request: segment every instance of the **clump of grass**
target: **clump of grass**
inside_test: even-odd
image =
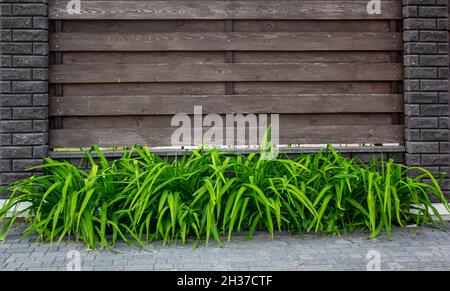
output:
[[[46,157],[44,165],[35,168],[44,170],[44,175],[31,177],[12,184],[5,188],[11,192],[9,200],[0,211],[0,220],[6,221],[0,235],[0,239],[4,239],[16,218],[26,211],[28,223],[24,236],[36,232],[40,241],[55,243],[69,237],[84,242],[87,246],[94,249],[114,246],[119,239],[131,244],[141,244],[161,240],[168,242],[180,241],[184,244],[189,239],[209,241],[213,239],[221,246],[223,234],[230,240],[233,232],[247,231],[250,239],[256,230],[266,231],[273,236],[276,231],[287,230],[291,232],[318,231],[335,234],[368,228],[373,238],[385,230],[389,236],[393,225],[403,226],[412,222],[418,225],[433,224],[432,213],[443,223],[441,217],[430,201],[429,195],[434,195],[449,207],[433,174],[424,169],[416,167],[409,168],[393,162],[374,160],[368,164],[345,158],[330,147],[317,153],[300,155],[297,159],[282,158],[270,160],[260,159],[257,154],[246,155],[199,149],[190,154],[186,154],[172,162],[149,152],[148,148],[136,146],[115,161],[108,161],[98,147],[94,146],[85,154],[91,165],[89,172],[66,162],[59,162]],[[5,218],[6,214],[22,203],[28,203],[28,207],[15,213],[11,218]],[[411,178],[407,173],[413,170],[422,173]],[[432,183],[423,183],[422,179],[429,179]],[[97,161],[93,156],[93,151],[98,155]],[[417,208],[416,214],[411,212],[413,207]]]

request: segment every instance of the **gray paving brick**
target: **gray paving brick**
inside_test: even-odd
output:
[[[403,230],[394,232],[393,241],[388,241],[385,236],[369,241],[366,234],[352,235],[346,239],[340,237],[312,235],[304,236],[295,236],[281,235],[272,241],[263,237],[248,242],[237,239],[225,244],[225,248],[211,247],[199,247],[193,251],[191,244],[185,247],[172,245],[163,247],[158,243],[148,246],[155,252],[151,253],[120,244],[121,254],[105,250],[99,252],[81,252],[82,270],[242,270],[365,270],[367,262],[366,254],[372,249],[380,252],[382,270],[448,270],[450,265],[450,233],[426,228],[415,230]],[[68,250],[85,250],[81,243],[70,242],[55,246],[49,252],[46,244],[38,245],[27,239],[21,240],[13,239],[14,243],[8,240],[6,245],[2,245],[4,250],[0,257],[0,270],[66,270],[66,266],[69,261],[66,256]],[[21,233],[12,233],[12,238]]]

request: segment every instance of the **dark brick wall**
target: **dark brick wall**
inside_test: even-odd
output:
[[[406,130],[406,153],[405,160],[408,165],[419,165],[433,171],[449,172],[450,165],[449,156],[449,129],[448,125],[449,113],[448,82],[448,68],[449,64],[448,51],[448,0],[403,0],[404,30],[405,102]],[[448,179],[441,184],[448,198],[450,196],[450,180]]]
[[[0,185],[5,185],[19,178],[31,175],[23,170],[42,163],[42,158],[47,154],[48,134],[48,33],[47,0],[0,0],[1,16],[1,41],[0,45],[1,65],[0,85],[1,93],[0,129],[1,135],[0,168]]]

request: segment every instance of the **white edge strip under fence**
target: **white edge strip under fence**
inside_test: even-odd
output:
[[[31,205],[28,203],[20,203],[14,207],[14,210],[9,211],[6,216],[8,218],[12,217],[13,216],[15,212],[24,210],[25,209],[29,207]],[[8,200],[6,199],[0,199],[0,208],[1,208],[6,204]],[[21,217],[26,217],[27,213],[28,212],[25,212],[18,216]]]

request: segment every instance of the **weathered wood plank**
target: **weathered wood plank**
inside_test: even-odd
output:
[[[276,52],[272,51],[268,52],[254,52],[239,51],[233,53],[235,63],[316,63],[390,63],[390,51],[354,51],[350,53],[347,51],[322,51],[284,52],[280,51]],[[87,52],[84,54],[101,54],[101,52],[95,53]],[[143,54],[148,54],[148,52],[140,52]]]
[[[63,84],[64,94],[68,96],[103,96],[156,95],[225,95],[225,82],[209,82],[207,83],[193,82],[191,83],[102,83],[72,84]],[[368,81],[350,82],[344,82],[238,82],[234,83],[234,93],[238,95],[260,95],[295,94],[390,94],[390,82],[386,81],[372,82]]]
[[[153,33],[141,34],[137,33],[121,34],[75,33],[55,33],[50,35],[50,50],[55,51],[336,51],[340,50],[351,51],[390,51],[402,49],[402,38],[400,33],[368,33],[336,32],[332,33],[324,32],[311,32],[289,33],[274,32],[256,33],[226,32],[218,33]]]
[[[132,115],[170,115],[180,113],[193,114],[194,106],[202,106],[203,113],[215,113],[219,114],[234,113],[277,113],[281,114],[322,113],[356,113],[360,112],[373,113],[402,112],[403,108],[402,94],[307,94],[297,95],[195,95],[178,96],[174,95],[158,96],[79,96],[50,97],[50,116],[109,116]]]
[[[139,128],[143,129],[150,128],[166,128],[170,127],[171,121],[174,115],[142,115],[138,116],[129,115],[125,116],[63,116],[64,129],[89,129],[112,128]],[[370,114],[366,113],[326,113],[324,114],[316,113],[314,114],[279,114],[280,124],[293,124],[300,127],[315,126],[340,125],[378,125],[382,126],[387,125],[392,125],[391,113],[374,113]],[[221,114],[222,119],[225,119],[227,115]]]
[[[225,56],[224,52],[216,51],[212,52],[198,51],[168,51],[162,52],[158,51],[146,52],[143,51],[139,52],[86,52],[71,52],[67,51],[63,53],[63,63],[66,64],[137,64],[156,63],[225,63]],[[386,58],[385,55],[390,55],[389,52],[355,52],[355,57],[349,57],[350,60],[364,60],[364,56],[368,62],[384,62],[389,62],[389,57]],[[285,54],[289,54],[291,52],[285,52]]]
[[[215,32],[224,31],[225,21],[223,20],[183,20],[177,19],[167,20],[163,19],[159,20],[144,20],[140,19],[118,20],[84,20],[71,19],[69,20],[64,20],[64,32],[69,33],[144,33],[160,33],[183,32]],[[369,20],[372,22],[376,23],[380,26],[379,23],[389,23],[390,20]],[[376,28],[380,28],[374,31],[369,29],[367,32],[389,32],[388,28],[384,31],[381,27]],[[346,22],[361,22],[359,21],[343,21]],[[354,31],[349,29],[348,31]]]
[[[208,52],[198,52],[194,51],[184,52],[170,51],[160,52],[156,51],[148,52],[110,52],[70,52],[68,51],[63,53],[63,64],[137,64],[160,63],[226,63],[225,53],[220,51]],[[354,51],[350,53],[346,51],[318,51],[312,52],[308,51],[296,52],[289,51],[267,52],[260,51],[260,52],[235,51],[227,53],[233,53],[233,63],[387,63],[391,62],[391,55],[390,51]]]
[[[102,146],[129,146],[136,144],[154,146],[171,146],[171,136],[176,128],[149,128],[145,129],[127,128],[107,128],[105,129],[82,129],[72,130],[68,129],[56,130],[50,130],[49,137],[50,148],[61,147],[86,147],[95,144]],[[284,127],[280,124],[280,144],[303,144],[326,143],[395,143],[402,142],[403,136],[403,126],[318,126],[300,127],[293,124]]]
[[[349,81],[337,82],[319,82],[239,82],[235,83],[235,94],[246,95],[256,95],[261,94],[266,95],[289,94],[390,94],[390,82],[375,82],[365,81],[353,82]],[[65,87],[84,87],[91,85],[93,84],[76,84],[72,85],[67,84]],[[147,84],[167,84],[165,83],[144,83]],[[118,84],[106,84],[112,86]],[[84,95],[88,95],[92,93],[85,93]],[[125,93],[122,95],[131,95],[126,93]],[[125,86],[123,83],[119,85]],[[141,95],[148,93],[144,92]]]
[[[246,64],[240,63],[238,64],[116,64],[110,65],[106,64],[98,65],[55,65],[51,67],[49,79],[50,83],[112,83],[135,82],[217,82],[246,81],[364,81],[402,80],[403,65],[398,63],[376,64],[346,63],[264,64]]]
[[[147,33],[200,32],[225,32],[225,20],[132,20],[80,20],[72,19],[70,20],[64,20],[64,32],[69,33]],[[238,32],[390,32],[390,20],[382,20],[378,19],[366,20],[319,20],[315,19],[305,20],[290,20],[276,19],[274,20],[233,20],[233,31]]]
[[[403,142],[403,135],[404,127],[399,125],[363,126],[356,125],[344,126],[328,125],[330,126],[321,126],[299,127],[295,124],[289,124],[284,127],[284,126],[280,124],[280,144],[303,144],[326,143],[399,143]]]
[[[103,96],[122,95],[126,96],[131,95],[216,95],[225,94],[225,83],[215,82],[202,83],[198,82],[194,82],[190,83],[105,83],[71,84],[63,84],[65,96],[87,96],[92,95]]]
[[[234,27],[234,31],[245,32],[390,32],[389,27],[390,20],[375,19],[369,20],[319,20],[315,19],[309,20],[288,20],[277,19],[273,20],[233,20]],[[86,32],[91,32],[94,30],[83,30]]]
[[[267,0],[253,1],[197,1],[193,0],[175,1],[96,1],[82,0],[80,13],[69,14],[67,7],[69,0],[49,0],[49,19],[56,19],[397,19],[401,18],[401,2],[384,0],[381,14],[370,15],[367,11],[368,1],[288,1],[284,0],[272,1]]]

